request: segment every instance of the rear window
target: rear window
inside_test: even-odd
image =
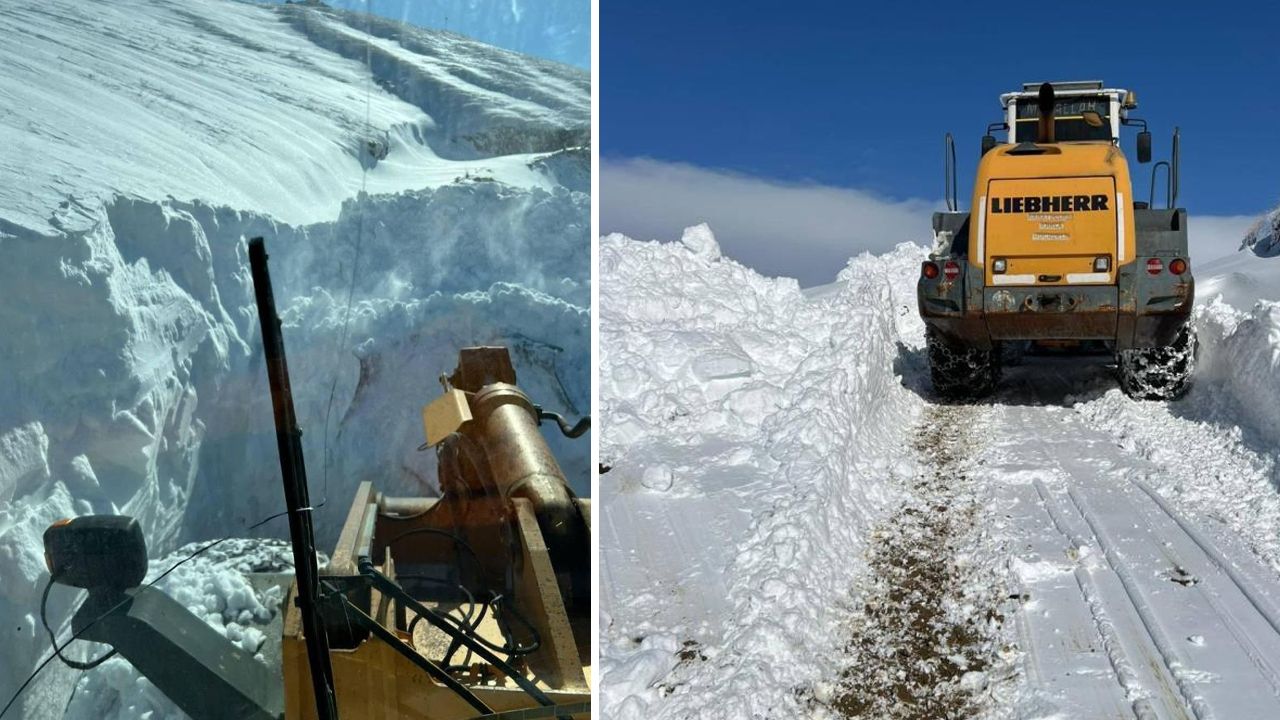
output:
[[[1061,97],[1055,100],[1055,140],[1062,141],[1112,140],[1109,111],[1110,101],[1107,96]],[[1036,98],[1017,99],[1015,142],[1034,142],[1037,138],[1039,110]],[[1102,127],[1093,127],[1084,121],[1082,113],[1087,110],[1097,111],[1104,121]]]

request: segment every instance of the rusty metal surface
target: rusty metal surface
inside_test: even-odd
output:
[[[439,446],[442,498],[388,497],[374,491],[370,483],[361,483],[333,556],[326,582],[340,586],[358,580],[357,557],[367,557],[391,582],[416,579],[420,584],[403,590],[429,606],[458,604],[461,599],[441,592],[432,578],[445,576],[465,587],[499,593],[505,602],[492,608],[508,625],[524,623],[541,638],[539,646],[508,661],[545,691],[553,702],[583,704],[589,699],[589,666],[583,665],[590,648],[590,524],[546,444],[533,402],[516,386],[514,366],[505,347],[464,349],[447,385],[463,394],[470,414]],[[386,642],[374,642],[367,632],[353,632],[331,652],[342,717],[451,720],[476,716],[473,708]],[[308,692],[308,674],[297,608],[286,602],[283,655],[287,717],[300,720],[317,716]],[[535,700],[491,667],[471,662],[469,669],[449,671],[494,711],[530,710]],[[410,644],[427,631],[408,634],[410,615],[400,603],[360,585],[346,591],[354,603],[399,640]],[[424,643],[414,651],[433,657],[441,655],[441,643]],[[331,629],[350,625],[345,616],[326,617]],[[574,718],[586,718],[590,712],[573,710]],[[490,642],[500,640],[489,627]]]
[[[487,384],[497,383],[516,384],[516,375],[507,348],[498,346],[483,346],[462,349],[459,353],[459,361],[456,370],[449,378],[451,386],[474,394]]]
[[[1116,285],[983,286],[981,268],[973,268],[954,281],[947,281],[942,274],[932,280],[920,276],[917,287],[918,308],[927,325],[947,336],[979,348],[989,348],[993,340],[1113,340],[1120,349],[1161,346],[1170,343],[1190,313],[1194,298],[1194,281],[1189,272],[1177,277],[1166,271],[1154,276],[1145,272],[1146,255],[1119,269]]]
[[[541,434],[533,403],[518,387],[504,383],[493,383],[484,387],[471,398],[473,420],[462,431],[483,447],[490,473],[502,497],[527,499],[531,503],[548,547],[564,599],[572,613],[590,604],[590,540],[587,526],[558,464]]]

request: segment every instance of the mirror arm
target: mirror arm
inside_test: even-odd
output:
[[[1147,124],[1145,120],[1140,118],[1125,117],[1121,119],[1122,125],[1137,125],[1141,126],[1141,130],[1145,133],[1148,129]]]

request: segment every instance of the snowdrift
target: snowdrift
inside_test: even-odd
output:
[[[283,509],[269,399],[247,260],[247,238],[265,235],[293,378],[321,546],[332,545],[356,483],[371,479],[388,492],[434,493],[434,455],[420,452],[420,407],[439,393],[438,375],[452,369],[463,345],[509,344],[522,385],[539,403],[573,418],[589,412],[589,118],[588,73],[504,51],[459,37],[314,6],[263,6],[220,0],[173,4],[150,0],[91,5],[65,0],[21,3],[0,14],[0,61],[7,69],[0,82],[0,240],[0,433],[0,611],[17,629],[0,655],[0,697],[6,699],[49,648],[38,622],[38,599],[46,578],[40,534],[55,519],[85,513],[128,513],[142,521],[153,558],[163,558],[184,543],[247,533],[248,526]],[[114,661],[84,681],[72,704],[81,717],[140,717],[148,705],[99,705],[94,693],[137,681]],[[12,712],[24,717],[61,717],[77,675],[54,663]],[[589,494],[589,444],[556,435],[547,438],[578,493]],[[55,629],[64,626],[73,595],[50,608]],[[283,519],[251,534],[284,537]]]
[[[1273,446],[1280,446],[1280,207],[1263,217],[1244,239],[1239,252],[1196,269],[1198,280],[1196,321],[1202,348],[1197,381],[1219,386],[1240,410],[1248,429],[1264,438]]]
[[[839,630],[849,606],[829,590],[851,588],[867,532],[889,499],[885,476],[914,470],[893,451],[920,405],[895,376],[894,364],[913,302],[891,278],[912,273],[924,251],[908,244],[883,257],[856,257],[842,274],[843,290],[819,303],[806,299],[793,279],[767,279],[722,256],[708,227],[687,229],[681,243],[640,243],[616,234],[601,239],[601,334],[602,462],[613,468],[600,481],[607,516],[602,539],[602,695],[604,716],[618,718],[677,717],[735,718],[795,713],[813,678],[835,673],[831,658],[846,639]]]

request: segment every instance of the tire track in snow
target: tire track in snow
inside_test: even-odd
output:
[[[1041,381],[1023,388],[1015,385],[1001,394],[991,435],[1000,439],[983,456],[988,465],[978,479],[991,485],[997,506],[1006,511],[1010,571],[1025,591],[1017,617],[1015,642],[1026,655],[1014,712],[1019,716],[1178,718],[1275,717],[1280,710],[1280,640],[1275,613],[1276,580],[1237,540],[1221,546],[1194,513],[1186,518],[1145,481],[1170,473],[1132,444],[1114,442],[1106,427],[1092,427],[1098,413],[1080,413],[1081,405],[1063,407]],[[1160,408],[1124,400],[1121,410],[1152,412]],[[1215,458],[1216,464],[1201,463],[1199,472],[1211,472],[1230,458]]]
[[[873,533],[868,560],[870,570],[864,604],[848,645],[849,661],[830,706],[840,715],[852,718],[950,718],[971,716],[980,705],[979,692],[986,684],[987,673],[997,664],[995,638],[1003,618],[999,613],[1000,584],[991,565],[978,564],[994,555],[981,549],[982,505],[965,467],[979,438],[980,407],[928,406],[911,443],[923,464],[908,488],[909,499]]]

